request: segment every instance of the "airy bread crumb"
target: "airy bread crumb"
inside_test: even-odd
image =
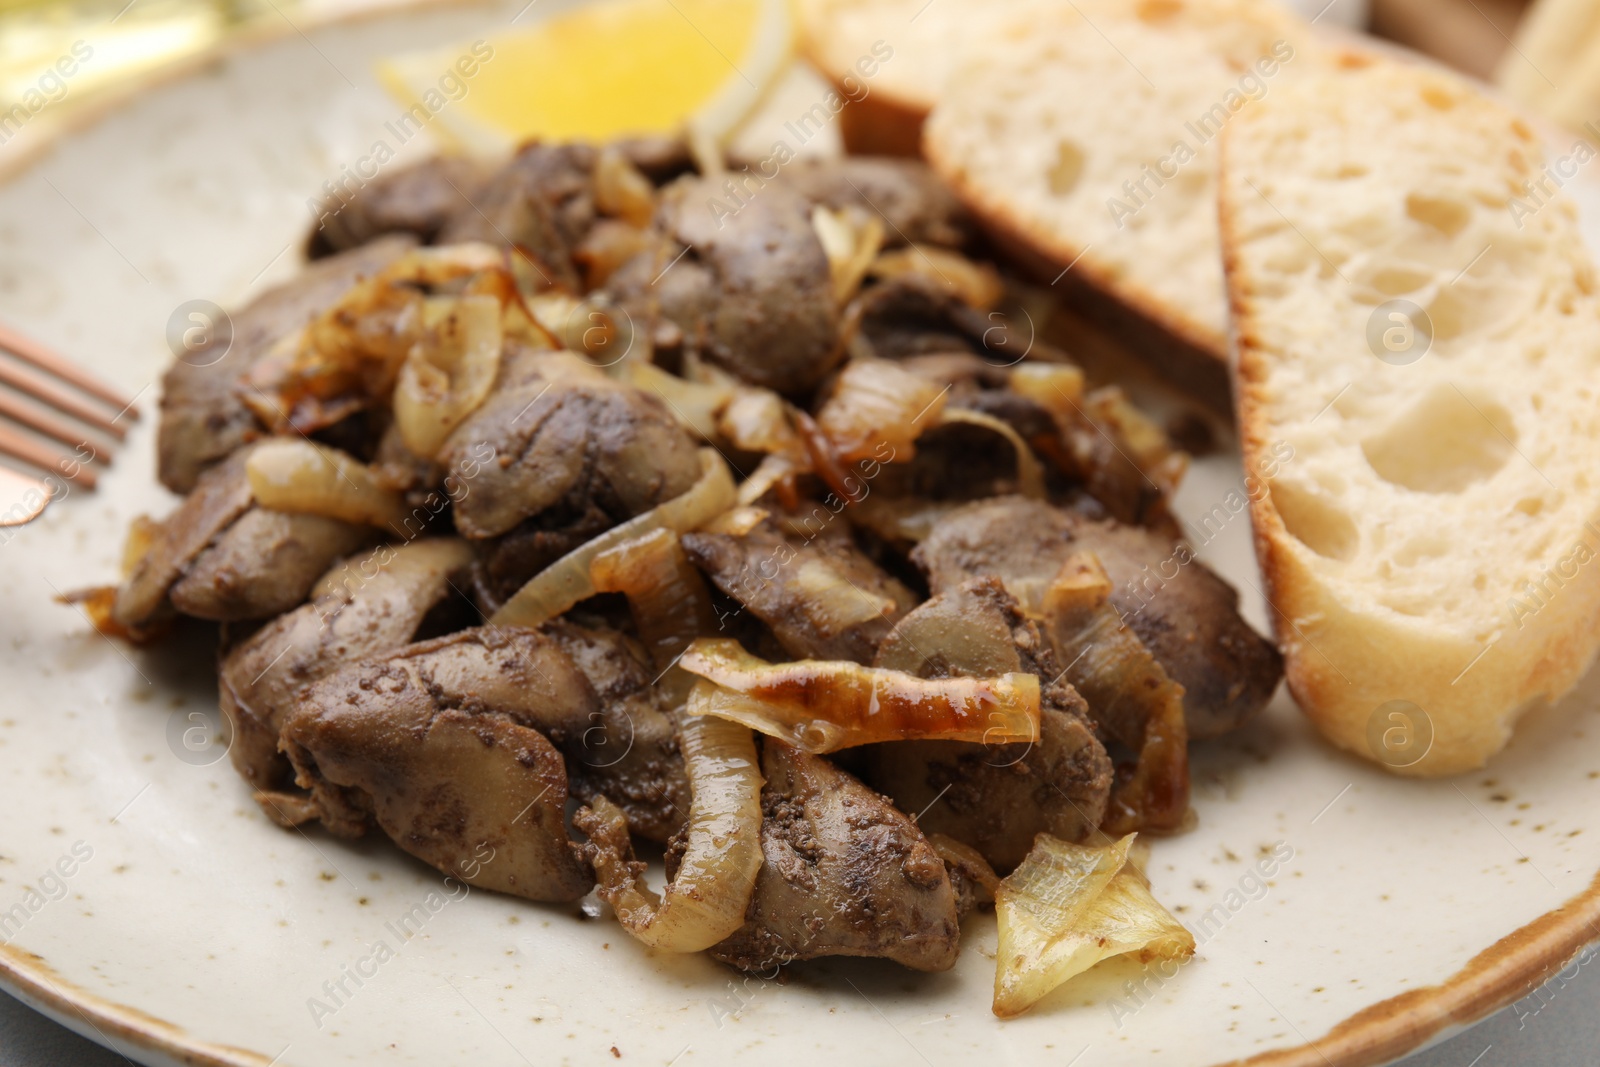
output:
[[[1560,698],[1591,664],[1600,640],[1600,308],[1593,264],[1579,233],[1573,204],[1560,196],[1527,211],[1526,186],[1545,166],[1539,138],[1518,116],[1454,76],[1416,66],[1352,56],[1282,87],[1238,117],[1225,131],[1220,193],[1222,240],[1238,350],[1235,390],[1246,463],[1286,444],[1293,454],[1252,507],[1258,549],[1295,698],[1335,744],[1409,774],[1440,775],[1477,767],[1506,743],[1517,716],[1533,701]],[[1396,746],[1412,728],[1432,735],[1426,751]]]
[[[1221,131],[1316,61],[1304,27],[1275,0],[1081,0],[1006,8],[983,43],[947,80],[924,130],[924,151],[932,164],[982,218],[1057,272],[1072,267],[1064,279],[1091,288],[1089,307],[1110,297],[1133,316],[1158,325],[1170,341],[1211,362],[1220,381],[1227,351],[1227,326],[1215,213],[1216,144]]]

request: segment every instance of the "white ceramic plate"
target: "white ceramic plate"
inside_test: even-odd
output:
[[[398,110],[369,78],[371,59],[407,47],[473,37],[510,21],[512,5],[411,11],[288,34],[153,87],[31,160],[0,158],[14,173],[0,185],[0,316],[141,393],[142,421],[101,492],[53,506],[41,522],[0,539],[0,974],[6,987],[75,1029],[147,1063],[393,1064],[611,1062],[724,1063],[743,1053],[830,1062],[1117,1064],[1147,1059],[1197,1067],[1229,1061],[1344,1066],[1386,1061],[1522,995],[1598,931],[1600,736],[1595,678],[1557,709],[1533,714],[1488,771],[1441,783],[1398,780],[1322,746],[1283,696],[1257,726],[1194,753],[1197,831],[1157,843],[1151,872],[1157,896],[1202,930],[1199,956],[1168,980],[1113,962],[1070,984],[1026,1017],[1002,1024],[989,1013],[995,934],[992,917],[972,920],[955,970],[927,976],[869,962],[825,962],[797,968],[785,985],[743,979],[705,959],[651,956],[610,921],[580,921],[577,908],[537,906],[483,892],[451,900],[437,875],[377,838],[357,845],[269,826],[218,749],[189,755],[182,733],[215,710],[211,648],[192,638],[146,653],[113,646],[53,594],[112,577],[128,520],[171,504],[152,479],[153,383],[171,357],[162,340],[172,311],[193,298],[229,303],[292,271],[309,193],[370,150]],[[1242,589],[1252,622],[1267,625],[1242,513],[1234,514],[1202,554]],[[1206,514],[1241,487],[1232,461],[1200,463],[1179,500],[1185,515]],[[1600,198],[1582,191],[1590,222],[1600,216]],[[380,940],[394,957],[371,965]]]

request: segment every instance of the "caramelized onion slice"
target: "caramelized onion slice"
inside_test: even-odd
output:
[[[964,302],[984,312],[993,308],[1005,296],[1005,287],[997,271],[989,264],[979,264],[952,250],[933,245],[913,244],[906,247],[885,252],[878,256],[871,265],[870,273],[877,277],[892,278],[909,274],[919,276],[948,290]]]
[[[718,416],[718,429],[731,445],[743,451],[785,455],[796,458],[804,456],[804,446],[789,420],[788,408],[782,398],[770,390],[746,385],[734,388],[732,398]]]
[[[548,289],[525,298],[518,297],[518,310],[530,329],[521,335],[527,338],[544,337],[553,347],[577,354],[592,368],[599,370],[619,364],[630,353],[633,343],[632,322],[626,313],[613,305],[603,292],[595,292],[581,297],[559,289]]]
[[[403,442],[412,453],[428,458],[435,456],[449,434],[486,400],[498,373],[503,340],[501,303],[495,296],[481,294],[427,302],[426,332],[410,352],[400,370],[392,400],[393,411]]]
[[[711,449],[700,450],[701,474],[696,483],[681,495],[627,521],[573,550],[530,580],[501,607],[490,620],[493,625],[537,627],[597,593],[591,573],[591,563],[601,553],[661,528],[681,534],[695,529],[735,505],[736,495],[733,480],[724,461]]]
[[[151,550],[162,529],[162,523],[145,514],[138,514],[130,522],[123,546],[120,564],[120,578],[125,581],[132,575],[140,560],[144,558]]]
[[[719,416],[734,395],[731,387],[690,381],[670,373],[642,359],[629,359],[620,364],[618,376],[634,386],[661,398],[677,419],[704,440],[710,442],[718,439]]]
[[[243,403],[275,434],[293,429],[308,434],[389,399],[401,367],[424,332],[425,288],[471,285],[473,278],[504,273],[500,252],[488,244],[466,243],[412,250],[347,290],[335,305],[310,320],[303,329],[284,336],[242,376],[237,391]]]
[[[1167,501],[1187,470],[1188,456],[1171,446],[1162,430],[1131,405],[1118,387],[1108,387],[1091,392],[1080,404],[1066,402],[1073,412],[1060,420],[1071,464],[1077,468],[1089,493],[1101,502],[1112,517],[1124,523],[1162,528],[1176,536],[1176,525],[1171,518]]]
[[[760,793],[763,782],[751,731],[737,724],[714,718],[687,719],[679,728],[678,738],[692,797],[687,826],[687,849],[662,897],[650,890],[642,878],[644,865],[633,860],[625,813],[601,796],[577,815],[574,823],[591,838],[587,853],[597,875],[599,895],[610,904],[628,933],[652,948],[680,952],[701,951],[725,939],[742,926],[762,862]]]
[[[842,460],[833,444],[810,415],[802,410],[794,410],[795,425],[805,451],[810,469],[836,494],[842,499],[852,502],[856,501],[860,493],[860,482],[853,491],[848,467]]]
[[[627,597],[636,627],[657,668],[664,673],[658,684],[666,689],[675,707],[683,702],[694,679],[673,665],[690,643],[702,634],[716,631],[717,622],[704,577],[690,562],[675,530],[660,528],[597,554],[590,565],[591,580],[597,592],[621,592]]]
[[[746,652],[735,640],[702,638],[693,643],[680,661],[681,668],[706,680],[693,688],[686,708],[690,715],[731,719],[816,755],[884,740],[959,740],[993,744],[1038,740],[1040,711],[1039,678],[1030,673],[1010,673],[991,679],[969,678],[922,679],[899,671],[871,668],[847,661],[800,661],[772,665]]]
[[[825,560],[807,557],[792,570],[792,588],[805,601],[807,618],[824,632],[837,633],[856,625],[894,617],[902,612],[899,602],[893,597],[863,589]]]
[[[614,273],[636,255],[651,248],[650,233],[621,220],[601,218],[591,227],[574,250],[574,259],[585,268],[585,281],[591,290],[604,286]]]
[[[1135,954],[1143,961],[1158,959],[1181,961],[1193,955],[1196,946],[1192,935],[1152,895],[1147,880],[1129,860],[1132,834],[1102,848],[1071,844],[1040,833],[1025,860],[994,890],[999,933],[993,1012],[1003,1018],[1021,1014],[1062,983],[1110,956]]]
[[[813,208],[811,222],[828,260],[835,302],[841,306],[853,296],[881,249],[885,236],[883,221],[876,213],[857,216],[818,205]]]
[[[1013,369],[1008,383],[1010,390],[1035,402],[1058,417],[1070,423],[1082,417],[1081,405],[1084,397],[1085,377],[1080,367],[1068,364],[1053,364],[1025,361]]]
[[[874,456],[882,460],[881,449],[887,444],[896,460],[910,460],[916,438],[927,428],[938,423],[950,387],[942,387],[887,360],[861,359],[849,363],[840,374],[836,388],[818,412],[816,423],[840,459],[847,462]]]
[[[346,453],[308,440],[283,438],[260,443],[250,455],[245,468],[253,496],[262,507],[277,511],[319,515],[351,522],[383,526],[399,520],[405,511],[401,495],[382,486],[372,470]]]
[[[964,878],[971,884],[976,900],[983,903],[993,903],[1001,879],[983,855],[974,848],[945,834],[935,832],[927,834],[927,839],[951,872]]]
[[[594,194],[596,207],[605,214],[622,219],[640,229],[650,226],[655,210],[655,189],[647,177],[613,145],[606,145],[597,155],[594,170]]]
[[[776,454],[769,454],[763,458],[760,464],[738,488],[738,501],[740,505],[752,505],[763,498],[769,491],[782,488],[786,484],[792,486],[792,479],[806,469],[805,465],[788,456]]]
[[[770,517],[771,513],[765,508],[741,505],[719,515],[699,528],[704,532],[741,537],[748,535],[752,530]]]
[[[1109,386],[1094,391],[1086,397],[1086,407],[1089,417],[1111,434],[1139,468],[1169,494],[1175,491],[1187,470],[1188,456],[1173,445],[1163,429],[1133,404],[1119,387]]]
[[[1173,831],[1182,827],[1188,812],[1189,779],[1182,685],[1174,681],[1133,631],[1125,626],[1109,599],[1112,585],[1099,561],[1092,553],[1079,553],[1069,557],[1045,593],[1043,608],[1058,661],[1069,664],[1066,676],[1085,698],[1098,725],[1139,756],[1131,772],[1119,767],[1103,828],[1116,834],[1138,829]]]
[[[170,631],[174,616],[169,604],[155,610],[153,616],[138,624],[132,624],[118,619],[115,609],[120,587],[114,585],[92,587],[70,591],[55,597],[57,603],[79,606],[99,633],[137,645],[153,643]],[[163,532],[163,523],[141,513],[131,521],[123,546],[120,571],[121,580],[126,584],[142,559],[150,553]]]
[[[69,591],[54,598],[56,603],[77,606],[82,610],[96,630],[103,635],[137,645],[153,644],[170,632],[177,616],[169,609],[141,624],[128,624],[119,620],[115,611],[118,586],[96,586]]]
[[[990,414],[961,408],[947,408],[940,414],[939,425],[963,424],[981,427],[992,431],[1004,437],[1012,446],[1016,454],[1017,483],[1019,492],[1034,499],[1044,500],[1047,496],[1043,468],[1032,450],[1011,425]]]

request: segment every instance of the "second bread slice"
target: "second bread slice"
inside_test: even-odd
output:
[[[1215,212],[1216,143],[1221,131],[1313,61],[1303,26],[1275,0],[1080,0],[1010,9],[1001,41],[991,32],[946,84],[924,129],[924,152],[936,169],[1010,250],[1081,309],[1112,327],[1180,385],[1216,406],[1227,406],[1226,321]]]

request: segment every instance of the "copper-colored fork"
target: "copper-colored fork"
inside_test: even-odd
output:
[[[110,465],[112,448],[126,436],[125,420],[138,419],[133,400],[52,350],[0,324],[0,454],[53,477],[51,481],[26,473],[0,468],[0,527],[19,525],[37,517],[66,481],[87,490],[96,486],[96,467]]]

